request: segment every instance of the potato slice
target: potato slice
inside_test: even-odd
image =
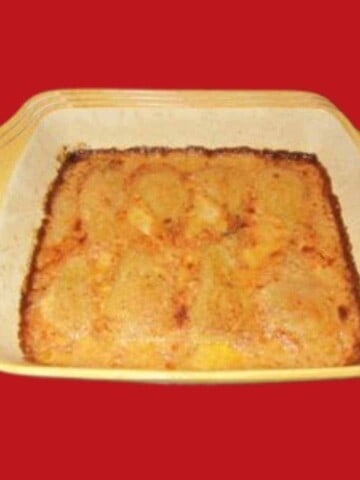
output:
[[[174,324],[172,316],[171,293],[168,283],[168,276],[160,255],[152,255],[141,252],[130,250],[124,256],[120,262],[112,289],[104,304],[103,312],[110,320],[112,327],[120,333],[123,339],[134,340],[140,332],[148,338],[166,333]]]
[[[192,208],[187,219],[186,232],[188,236],[193,237],[198,235],[205,231],[217,234],[227,233],[228,224],[222,207],[208,197],[197,194],[194,199]]]
[[[93,171],[85,182],[80,195],[80,215],[85,227],[86,232],[92,242],[108,243],[116,240],[118,223],[116,220],[119,212],[124,203],[126,196],[124,186],[124,176],[121,166],[113,166]]]
[[[249,175],[239,176],[239,170],[233,167],[214,166],[198,172],[192,176],[194,183],[198,186],[199,190],[206,194],[211,199],[221,206],[223,206],[227,209],[229,214],[234,215],[240,214],[249,189],[250,179]]]
[[[306,183],[302,181],[298,172],[281,168],[273,168],[271,169],[263,169],[256,179],[255,185],[255,189],[257,201],[257,207],[260,213],[279,218],[286,224],[299,223],[306,213],[303,208],[307,193],[307,187]]]
[[[139,231],[146,235],[150,235],[152,233],[152,229],[154,221],[152,215],[145,211],[145,209],[139,206],[135,205],[130,207],[127,214],[127,218],[130,224],[136,228]]]
[[[221,245],[211,246],[204,250],[202,258],[202,263],[198,288],[197,295],[190,313],[191,324],[193,329],[202,331],[206,336],[206,332],[229,333],[237,331],[241,331],[243,327],[242,323],[244,310],[246,306],[245,292],[242,289],[240,277],[235,260],[230,249],[226,245]]]
[[[88,262],[85,256],[77,255],[70,258],[64,263],[49,287],[41,301],[40,305],[42,316],[50,321],[56,330],[66,337],[72,340],[77,340],[81,337],[88,334],[90,330],[95,312],[92,302],[91,283],[92,273]]]
[[[189,193],[184,182],[181,177],[174,169],[168,168],[164,168],[154,171],[148,170],[141,173],[135,180],[135,192],[141,199],[151,210],[159,221],[169,220],[176,221],[184,214],[189,200]]]
[[[264,329],[269,340],[282,343],[284,350],[295,345],[306,358],[307,352],[312,356],[309,363],[315,365],[318,355],[320,360],[325,350],[332,358],[341,357],[343,347],[341,337],[343,328],[338,320],[337,315],[336,305],[327,298],[325,289],[320,278],[305,267],[299,262],[291,262],[286,259],[276,272],[268,273],[267,282],[257,295],[257,302]]]
[[[282,227],[282,222],[278,221],[274,222],[261,222],[253,226],[245,240],[249,243],[241,250],[240,257],[246,266],[251,269],[257,269],[262,267],[269,261],[272,256],[278,252],[282,252],[286,246],[289,237],[286,230]]]

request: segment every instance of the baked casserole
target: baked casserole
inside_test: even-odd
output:
[[[359,361],[359,284],[340,210],[327,173],[314,155],[281,151],[255,150],[246,147],[211,150],[198,147],[176,149],[143,147],[124,150],[81,150],[68,153],[48,194],[44,217],[22,292],[20,339],[22,350],[28,360],[45,365],[196,370],[337,366]]]

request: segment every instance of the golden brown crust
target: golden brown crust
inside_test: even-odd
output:
[[[348,322],[349,314],[352,319],[360,318],[360,301],[359,278],[351,252],[350,242],[341,215],[339,201],[332,191],[330,179],[325,169],[320,163],[315,155],[296,152],[261,150],[257,150],[247,147],[219,148],[212,150],[201,147],[191,147],[184,149],[178,148],[174,149],[165,147],[137,147],[120,150],[115,149],[80,150],[66,153],[64,160],[61,164],[56,178],[50,188],[44,206],[44,221],[38,232],[37,240],[24,284],[20,306],[21,322],[19,337],[22,350],[29,360],[47,363],[33,351],[33,340],[29,340],[33,329],[34,321],[29,313],[32,307],[32,296],[36,288],[36,278],[40,272],[37,264],[53,214],[54,201],[66,181],[66,175],[71,165],[75,165],[81,162],[91,162],[92,158],[96,159],[100,154],[109,158],[114,155],[125,157],[135,155],[142,156],[149,161],[155,155],[167,157],[176,153],[186,156],[193,155],[215,159],[230,155],[242,157],[251,155],[260,159],[269,161],[273,164],[292,164],[295,160],[297,165],[314,166],[321,178],[324,198],[331,210],[331,214],[335,223],[341,246],[341,254],[345,263],[345,269],[347,273],[347,284],[350,290],[350,303],[353,302],[353,306],[338,305],[337,309],[339,317],[343,323]],[[195,352],[191,361],[175,363],[173,359],[166,358],[165,362],[154,360],[154,364],[150,366],[169,368],[248,368],[254,366],[292,366],[283,362],[271,364],[265,359],[263,364],[259,359],[246,362],[238,353],[234,354],[227,345],[218,347],[217,353],[205,346],[200,347],[201,353]],[[360,358],[360,345],[359,324],[353,333],[353,345],[351,349],[347,348],[342,355],[342,360],[334,360],[334,364],[348,364],[358,362]],[[190,302],[180,292],[173,304],[175,321],[180,331],[189,320],[189,312],[185,302]],[[289,349],[298,348],[297,339],[277,327],[276,334],[279,341],[287,345]],[[247,225],[236,216],[228,220],[229,229],[227,234],[231,235]],[[225,356],[224,364],[213,361],[215,353],[220,357]],[[117,359],[113,366],[127,366],[125,358],[125,363]],[[135,361],[134,366],[147,367],[142,359],[138,365]],[[176,247],[176,233],[174,229],[173,243]],[[112,366],[111,362],[105,360],[105,366]],[[331,359],[325,361],[324,365],[333,363]],[[293,359],[294,366],[302,366],[302,363],[298,364]],[[304,245],[304,252],[311,247]],[[77,228],[82,229],[81,220]],[[305,365],[309,366],[308,361],[305,357]],[[176,349],[181,349],[175,341]],[[121,161],[117,157],[117,165]],[[180,346],[185,344],[180,340]],[[249,211],[254,207],[249,206]]]

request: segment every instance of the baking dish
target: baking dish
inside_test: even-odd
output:
[[[254,148],[285,149],[316,153],[332,178],[334,191],[339,197],[345,222],[348,228],[356,264],[360,263],[360,228],[356,208],[360,201],[360,138],[358,132],[337,108],[323,97],[310,93],[283,91],[185,91],[66,90],[42,93],[29,100],[0,130],[0,370],[5,372],[41,376],[121,380],[197,383],[254,382],[356,377],[360,375],[360,365],[332,368],[211,371],[201,372],[49,367],[31,364],[24,361],[18,343],[18,309],[21,287],[37,229],[41,223],[43,200],[49,185],[56,174],[58,166],[57,156],[64,146],[71,148],[85,146],[89,148],[126,147],[142,145],[180,147],[199,145],[210,148],[248,145]]]

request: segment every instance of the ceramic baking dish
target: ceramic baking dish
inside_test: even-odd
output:
[[[326,99],[316,94],[286,91],[168,91],[113,90],[66,90],[42,93],[32,98],[6,123],[0,127],[0,371],[25,375],[119,380],[197,383],[258,382],[357,377],[360,373],[360,365],[332,368],[211,371],[202,372],[48,367],[31,364],[24,361],[18,343],[18,337],[20,288],[26,271],[36,232],[41,222],[43,199],[58,169],[57,155],[65,145],[71,148],[82,146],[92,148],[106,147],[155,146],[184,147],[190,145],[199,145],[211,148],[246,145],[257,148],[285,149],[316,153],[332,178],[334,190],[339,197],[345,222],[348,228],[356,264],[360,265],[360,223],[358,213],[360,202],[360,135],[348,120]]]

